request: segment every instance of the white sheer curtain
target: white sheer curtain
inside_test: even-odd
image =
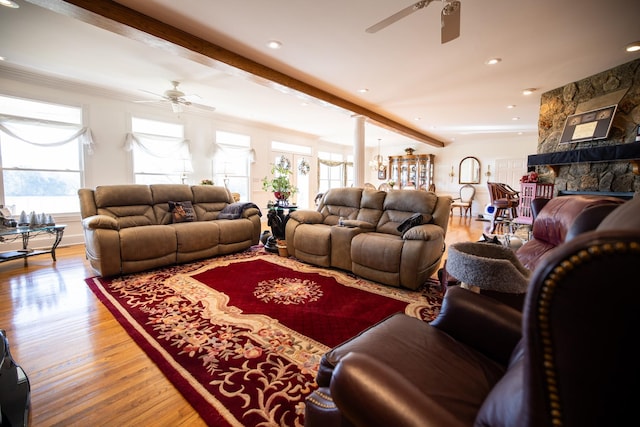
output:
[[[190,141],[187,139],[174,137],[140,133],[127,133],[124,147],[125,151],[131,151],[136,148],[148,155],[160,159],[171,160],[180,160],[182,167],[188,170],[192,170],[192,166],[190,148]]]
[[[91,131],[88,127],[82,127],[78,125],[53,121],[5,115],[0,115],[0,130],[10,136],[28,144],[44,147],[50,146],[51,147],[63,145],[73,141],[79,138],[80,142],[86,147],[89,154],[93,154],[93,147],[94,143]],[[55,139],[49,139],[41,133],[37,140],[33,140],[33,127],[41,127],[49,129],[54,128],[63,131],[67,131],[61,139],[58,135]]]
[[[212,158],[221,155],[227,158],[239,158],[240,156],[244,158],[248,158],[251,164],[256,163],[256,154],[254,148],[235,147],[227,145],[223,145],[213,142],[210,148],[209,157]]]

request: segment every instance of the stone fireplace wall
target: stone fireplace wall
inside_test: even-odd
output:
[[[584,79],[544,93],[541,98],[539,121],[539,137],[537,153],[542,154],[635,142],[640,121],[640,59],[638,59]],[[555,182],[555,192],[561,191],[640,192],[640,175],[634,174],[632,162],[627,161],[613,162],[575,163],[556,167],[557,176],[548,166],[536,166],[542,182]],[[577,105],[623,89],[628,89],[619,102],[607,139],[564,144],[559,143],[564,128],[565,118],[576,113]]]

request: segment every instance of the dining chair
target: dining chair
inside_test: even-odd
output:
[[[463,216],[463,208],[464,210],[464,216],[466,217],[468,212],[471,217],[473,199],[474,199],[476,191],[475,187],[469,184],[466,184],[459,188],[459,194],[457,198],[453,198],[453,202],[450,207],[451,215],[453,215],[454,208],[459,208],[460,216]]]
[[[391,188],[388,183],[383,183],[379,185],[378,190],[388,192]]]
[[[515,190],[505,183],[489,182],[487,184],[489,191],[491,206],[494,207],[494,212],[491,224],[490,233],[494,233],[499,218],[503,219],[507,218],[513,220],[518,216],[517,212],[517,208],[519,204],[519,192]]]

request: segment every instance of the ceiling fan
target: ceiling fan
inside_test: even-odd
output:
[[[441,13],[441,43],[443,44],[459,37],[460,33],[460,24],[461,2],[457,0],[442,0],[444,4]],[[386,18],[370,27],[365,30],[368,33],[375,33],[409,15],[417,11],[426,7],[436,0],[422,0],[413,4]]]
[[[133,102],[140,103],[170,103],[173,112],[178,113],[183,112],[183,106],[190,106],[209,111],[215,111],[215,107],[197,103],[192,101],[201,99],[200,95],[191,94],[193,95],[187,95],[178,89],[179,81],[171,81],[173,88],[166,90],[162,95],[144,90],[141,91],[163,98],[158,100],[139,100]]]

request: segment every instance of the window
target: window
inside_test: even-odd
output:
[[[272,153],[275,157],[274,164],[278,162],[282,155],[290,162],[292,174],[290,178],[293,186],[297,188],[297,192],[291,201],[295,202],[299,209],[307,209],[310,205],[310,171],[305,168],[301,168],[301,164],[305,163],[308,165],[307,157],[311,156],[313,151],[312,147],[303,145],[281,142],[272,140],[271,145]]]
[[[338,153],[320,152],[318,154],[319,179],[318,186],[318,192],[323,193],[332,188],[348,187],[353,185],[353,161],[352,156],[348,156],[346,161],[344,161],[344,156]]]
[[[19,215],[22,211],[51,214],[79,212],[78,190],[82,185],[82,143],[90,147],[92,142],[90,131],[82,126],[82,108],[4,96],[0,96],[0,149],[2,173],[0,179],[1,203],[10,209],[13,215]]]
[[[249,179],[250,161],[253,161],[253,150],[250,149],[251,136],[223,131],[216,131],[216,149],[213,161],[213,180],[216,185],[225,185],[231,192],[240,194],[240,200],[249,200]]]
[[[133,161],[134,181],[138,184],[177,183],[185,183],[187,176],[192,170],[191,158],[188,141],[184,139],[184,126],[180,124],[132,117],[131,126],[132,134],[128,135],[129,141],[128,145],[133,154]]]

